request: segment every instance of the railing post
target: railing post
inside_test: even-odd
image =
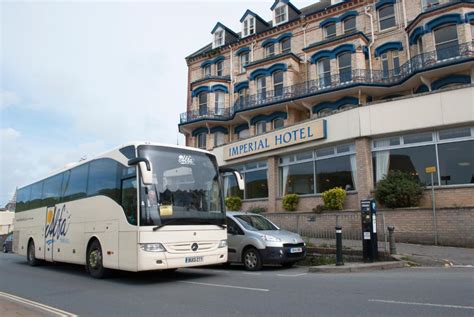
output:
[[[390,250],[390,254],[395,255],[393,254],[397,254],[395,239],[395,235],[394,233],[395,227],[393,226],[388,226],[387,228],[389,232],[389,238]]]

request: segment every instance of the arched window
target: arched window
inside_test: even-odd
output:
[[[459,56],[458,38],[457,31],[457,25],[447,25],[434,30],[434,34],[437,57],[438,60],[442,60],[454,57]]]
[[[398,50],[391,50],[382,54],[381,57],[382,63],[382,67],[384,78],[388,78],[392,76],[396,76],[400,74],[400,65],[399,54]],[[389,71],[392,70],[392,73]]]
[[[249,129],[248,128],[246,129],[240,130],[238,133],[238,138],[240,139],[244,139],[249,137],[250,135]]]
[[[348,82],[352,80],[352,75],[351,58],[351,54],[350,52],[346,52],[339,55],[338,56],[338,62],[340,81],[341,83]]]
[[[214,147],[220,146],[220,145],[224,144],[225,140],[225,134],[221,132],[215,132],[214,135]]]
[[[239,90],[238,95],[238,103],[241,107],[245,107],[246,104],[247,106],[248,100],[248,95],[249,97],[248,88],[243,88]]]
[[[334,23],[329,23],[324,27],[325,37],[326,39],[331,38],[336,36],[336,24]]]
[[[264,100],[266,97],[266,80],[265,76],[259,76],[261,77],[257,77],[256,82],[257,80],[257,100]]]
[[[273,73],[273,82],[274,96],[282,96],[283,94],[283,72],[281,71],[277,71]]]
[[[223,69],[224,65],[223,61],[221,61],[216,64],[216,75],[219,76],[223,76]]]
[[[197,147],[201,149],[206,149],[207,133],[201,133],[196,136],[197,142]]]
[[[262,134],[266,132],[266,121],[260,121],[256,123],[256,131],[257,135]]]
[[[281,46],[281,53],[283,54],[292,52],[291,51],[291,40],[290,38],[286,38],[282,40],[280,44]]]
[[[392,4],[388,4],[378,9],[378,13],[379,19],[380,31],[385,30],[396,26],[396,22],[394,5]]]
[[[250,56],[249,52],[245,52],[240,55],[240,72],[243,73],[245,72],[245,67],[249,62],[250,61],[249,56]]]
[[[323,58],[318,61],[317,66],[318,74],[320,85],[320,86],[324,87],[332,85],[331,84],[331,79],[330,62],[329,58]]]
[[[417,47],[418,54],[423,54],[424,51],[423,42],[422,36],[419,36],[416,43]]]
[[[356,19],[353,15],[352,17],[349,17],[343,20],[344,33],[347,34],[356,30]]]
[[[267,45],[265,49],[266,53],[266,57],[271,57],[275,55],[275,45],[272,43],[271,43]]]
[[[208,94],[207,92],[203,92],[198,95],[199,116],[200,115],[207,115],[208,98]]]
[[[272,121],[272,123],[273,129],[276,130],[284,127],[284,119],[282,118],[277,118]]]
[[[203,69],[203,77],[206,77],[211,76],[211,65],[206,65]]]
[[[224,107],[225,95],[223,91],[215,91],[215,114],[220,115],[222,115],[224,111]]]

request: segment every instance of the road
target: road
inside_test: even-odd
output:
[[[411,268],[363,273],[321,274],[308,273],[304,266],[288,269],[270,267],[258,273],[244,272],[240,266],[187,269],[181,269],[174,273],[143,272],[139,273],[117,272],[110,278],[103,280],[96,280],[89,277],[81,266],[62,264],[49,264],[38,267],[29,267],[22,257],[9,254],[0,254],[0,291],[45,304],[80,316],[277,316],[469,316],[474,316],[474,268]]]

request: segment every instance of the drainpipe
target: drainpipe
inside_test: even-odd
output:
[[[309,79],[309,69],[307,57],[307,53],[305,51],[304,56],[304,60],[306,71],[306,80],[308,83]],[[306,23],[302,26],[303,34],[303,47],[304,49],[307,45],[306,34],[307,23]]]
[[[370,6],[366,6],[364,9],[364,13],[370,18],[371,32],[371,41],[368,47],[369,63],[369,68],[371,81],[373,80],[372,55],[371,49],[374,44],[375,40],[374,30],[374,26],[373,17],[371,13],[369,13],[371,7]]]
[[[411,54],[410,49],[408,32],[406,30],[407,26],[407,22],[406,9],[405,0],[402,0],[402,8],[404,20],[404,28],[405,38],[407,50],[407,61],[410,61],[411,59]]]
[[[231,46],[230,49],[230,81],[231,85],[230,90],[230,102],[229,109],[234,103],[234,88],[233,90],[234,85],[233,66],[233,50]],[[230,109],[229,110],[230,112]]]

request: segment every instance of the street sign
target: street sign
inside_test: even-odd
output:
[[[436,167],[434,166],[430,166],[425,168],[425,172],[428,174],[436,173]]]

